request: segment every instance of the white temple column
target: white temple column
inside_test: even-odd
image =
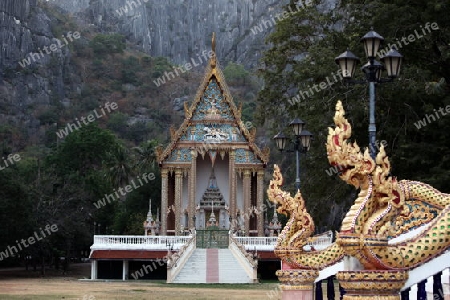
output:
[[[161,172],[161,179],[162,183],[161,192],[161,228],[160,235],[167,235],[167,219],[168,199],[168,170],[166,169],[162,169]]]
[[[91,266],[91,280],[96,280],[98,275],[98,261],[94,259],[93,261],[92,259]]]
[[[257,208],[259,211],[259,215],[255,216],[257,217],[257,226],[258,236],[264,236],[264,213],[266,209],[263,210],[264,188],[263,190],[264,180],[264,170],[258,170],[257,173]]]
[[[183,176],[182,169],[178,168],[177,168],[175,172],[175,200],[174,198],[175,206],[174,214],[175,216],[175,235],[179,235],[181,222],[182,212],[182,208],[181,204],[182,198],[182,190]]]
[[[128,278],[129,263],[128,260],[123,260],[123,265],[122,280],[127,280]]]
[[[244,170],[243,181],[243,198],[244,204],[243,202],[244,211],[242,215],[244,223],[244,227],[245,233],[248,237],[249,236],[250,224],[250,215],[251,189],[251,172],[248,168]]]

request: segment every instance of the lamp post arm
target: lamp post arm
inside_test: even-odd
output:
[[[375,99],[376,97],[375,82],[369,82],[369,125],[368,129],[369,133],[369,145],[370,149],[369,150],[372,158],[374,161],[377,154],[376,141],[376,133],[375,112]]]
[[[353,84],[351,85],[362,84],[367,84],[367,80],[361,80],[349,79],[345,78],[344,81],[344,83],[348,85]]]
[[[382,78],[378,80],[377,83],[384,83],[393,82],[394,80],[394,78]]]
[[[299,156],[299,152],[297,149],[296,154],[296,187],[297,191],[296,192],[300,189],[300,171]]]
[[[296,194],[300,187],[300,163],[299,159],[300,155],[300,151],[299,146],[300,148],[300,142],[298,136],[295,143],[296,159]]]

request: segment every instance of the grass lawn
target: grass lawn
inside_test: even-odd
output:
[[[89,276],[89,264],[71,265],[71,271],[65,275],[48,273],[48,277],[39,277],[38,272],[18,270],[0,270],[0,299],[41,300],[67,299],[92,300],[106,299],[110,300],[133,299],[171,300],[248,299],[281,299],[281,294],[278,289],[278,283],[275,281],[256,284],[167,284],[163,281],[99,281],[79,280]]]

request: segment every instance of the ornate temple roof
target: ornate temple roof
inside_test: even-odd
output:
[[[209,153],[213,162],[217,153],[224,157],[225,153],[234,148],[236,155],[236,164],[260,165],[265,166],[268,162],[270,149],[266,148],[261,151],[255,143],[256,128],[248,129],[241,118],[242,107],[236,106],[229,90],[215,54],[215,37],[213,33],[212,49],[210,58],[205,70],[204,78],[190,106],[185,102],[184,106],[185,120],[177,130],[171,127],[171,141],[165,149],[161,147],[157,148],[157,159],[160,165],[164,163],[175,163],[180,164],[189,163],[192,158],[192,149],[202,155]]]

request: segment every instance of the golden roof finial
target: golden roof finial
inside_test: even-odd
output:
[[[212,55],[210,59],[210,64],[213,70],[214,69],[216,68],[216,52],[215,54],[216,43],[215,32],[213,32],[212,35],[212,42],[211,46],[212,50]]]

